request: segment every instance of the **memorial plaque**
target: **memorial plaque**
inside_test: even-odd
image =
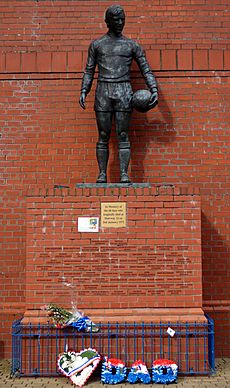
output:
[[[101,203],[101,226],[104,227],[126,227],[126,202],[112,202],[108,203]]]

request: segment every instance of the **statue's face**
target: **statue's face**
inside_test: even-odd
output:
[[[112,16],[107,23],[108,25],[109,30],[110,30],[116,34],[116,35],[120,35],[121,34],[125,24],[125,14],[122,12],[117,15]]]

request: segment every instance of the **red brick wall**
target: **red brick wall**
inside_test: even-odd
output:
[[[103,21],[105,8],[110,5],[112,1],[48,1],[28,1],[19,1],[11,1],[11,7],[7,1],[0,1],[2,16],[0,44],[3,52],[2,70],[7,72],[50,71],[79,71],[83,69],[82,59],[85,59],[87,48],[91,40],[105,32],[105,25]],[[229,5],[228,0],[219,1],[197,0],[178,1],[174,0],[160,0],[155,2],[148,0],[127,0],[113,3],[119,3],[125,7],[127,18],[126,35],[136,39],[144,46],[149,56],[149,60],[155,69],[168,70],[176,69],[197,70],[229,70],[230,55],[229,50],[229,15],[227,11]]]
[[[97,172],[94,147],[97,138],[94,115],[92,110],[93,90],[87,101],[87,111],[81,111],[78,105],[79,88],[89,42],[95,37],[104,33],[103,12],[111,2],[86,1],[11,1],[0,1],[1,22],[0,51],[0,117],[2,148],[1,160],[3,171],[0,181],[1,185],[3,220],[2,235],[3,241],[1,279],[2,323],[5,319],[6,311],[16,314],[24,309],[25,297],[25,195],[28,188],[38,185],[52,186],[56,184],[72,185],[78,182],[93,182]],[[160,91],[159,107],[145,115],[134,114],[130,134],[132,145],[131,175],[134,182],[193,184],[201,189],[202,213],[203,295],[207,306],[214,302],[225,311],[225,325],[229,328],[229,237],[228,219],[229,215],[229,84],[228,79],[230,67],[228,1],[187,1],[161,0],[157,2],[130,0],[120,3],[125,6],[127,17],[125,34],[139,41],[145,49],[150,63],[156,74]],[[118,171],[115,137],[111,140],[110,178],[114,181]],[[133,82],[135,88],[144,85],[134,67]],[[2,343],[2,356],[9,356],[9,349]],[[217,335],[223,336],[217,324]]]
[[[184,190],[174,187],[154,186],[150,188],[89,188],[72,190],[66,189],[53,189],[41,191],[37,190],[27,198],[27,248],[26,279],[26,308],[38,308],[43,304],[53,302],[69,307],[72,301],[80,309],[142,308],[146,307],[159,308],[188,308],[202,307],[200,204],[200,197],[192,189],[188,195],[183,195]],[[126,203],[127,216],[126,227],[100,227],[99,233],[80,233],[77,229],[78,217],[100,217],[101,205],[104,202]]]
[[[230,354],[230,332],[229,328],[230,314],[229,300],[214,300],[210,301],[204,302],[204,311],[208,314],[214,319],[215,325],[216,336],[215,337],[215,344],[216,352],[219,357],[223,357]]]

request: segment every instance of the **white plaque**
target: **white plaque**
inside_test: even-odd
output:
[[[99,217],[78,217],[78,232],[98,232],[99,230]]]

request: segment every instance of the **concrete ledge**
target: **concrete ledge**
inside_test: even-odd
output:
[[[174,323],[178,322],[182,323],[191,322],[203,323],[207,321],[203,311],[201,308],[188,308],[190,309],[175,308],[171,309],[167,308],[158,309],[145,308],[135,309],[89,309],[84,311],[84,314],[88,316],[93,322],[98,323],[100,322],[105,323],[109,322],[114,323],[118,322],[121,323],[134,323],[132,322],[141,323],[141,322],[148,323],[169,323],[167,322]],[[40,310],[27,310],[24,314],[22,321],[23,325],[33,324],[31,325],[46,324],[51,321],[51,319],[46,311]]]
[[[105,188],[114,188],[125,187],[142,188],[151,187],[151,184],[149,183],[79,183],[81,184],[76,184],[76,188],[100,188],[98,187]]]

